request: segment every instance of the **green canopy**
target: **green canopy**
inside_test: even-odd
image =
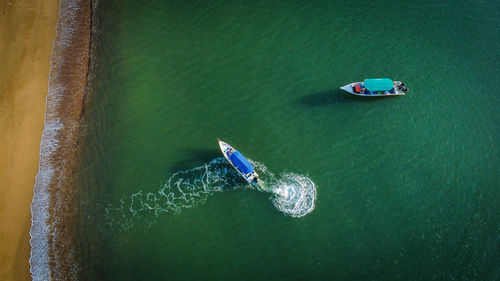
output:
[[[379,91],[387,91],[393,88],[393,82],[391,79],[385,78],[380,78],[376,79],[365,79],[364,81],[364,85],[367,90],[372,92]]]

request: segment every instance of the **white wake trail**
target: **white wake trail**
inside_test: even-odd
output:
[[[229,166],[224,158],[217,158],[201,166],[174,173],[168,180],[157,192],[147,192],[139,191],[127,197],[121,198],[119,206],[109,204],[105,211],[107,224],[112,227],[121,231],[129,229],[138,223],[140,224],[145,223],[150,224],[154,222],[160,215],[169,213],[180,214],[183,209],[191,208],[205,203],[207,199],[211,194],[225,190],[232,190],[243,186],[243,182],[237,180],[239,176],[236,171]]]

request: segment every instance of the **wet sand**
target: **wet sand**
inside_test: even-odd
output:
[[[31,222],[30,205],[33,195],[33,188],[38,167],[41,134],[44,126],[45,98],[48,92],[48,83],[52,45],[59,8],[59,0],[44,1],[40,0],[8,1],[0,0],[0,7],[0,73],[0,222],[0,280],[31,280],[28,260],[30,253],[29,232]]]

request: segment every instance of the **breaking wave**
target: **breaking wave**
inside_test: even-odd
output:
[[[148,192],[140,191],[121,198],[118,204],[109,204],[105,211],[106,221],[109,226],[120,231],[129,229],[136,225],[151,224],[160,216],[166,214],[180,214],[183,210],[204,204],[210,195],[219,192],[237,189],[241,187],[252,187],[241,179],[239,175],[227,162],[224,157],[216,158],[201,166],[175,173],[155,192]],[[305,176],[293,173],[285,173],[276,178],[262,163],[251,161],[263,181],[260,186],[259,191],[271,193],[271,200],[276,208],[286,215],[293,217],[301,217],[313,211],[316,197],[316,187],[312,180]]]
[[[31,248],[29,261],[31,276],[34,281],[43,280],[78,280],[79,268],[77,264],[74,244],[75,236],[75,196],[74,179],[77,153],[76,149],[83,127],[79,120],[83,109],[83,103],[86,93],[85,89],[89,67],[89,57],[91,30],[92,0],[61,0],[56,28],[56,35],[53,41],[48,86],[48,93],[46,97],[44,128],[40,145],[38,172],[36,176],[31,207],[31,215],[30,242]]]

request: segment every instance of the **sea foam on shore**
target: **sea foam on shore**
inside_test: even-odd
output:
[[[30,242],[31,246],[30,261],[30,270],[33,280],[76,280],[78,273],[73,244],[75,207],[74,200],[75,194],[73,180],[75,172],[76,149],[80,133],[80,118],[86,91],[86,83],[88,72],[91,31],[92,1],[88,0],[61,0],[56,33],[53,45],[47,95],[46,100],[45,125],[40,145],[39,167],[34,188],[34,194],[31,206],[32,223],[30,231]]]

